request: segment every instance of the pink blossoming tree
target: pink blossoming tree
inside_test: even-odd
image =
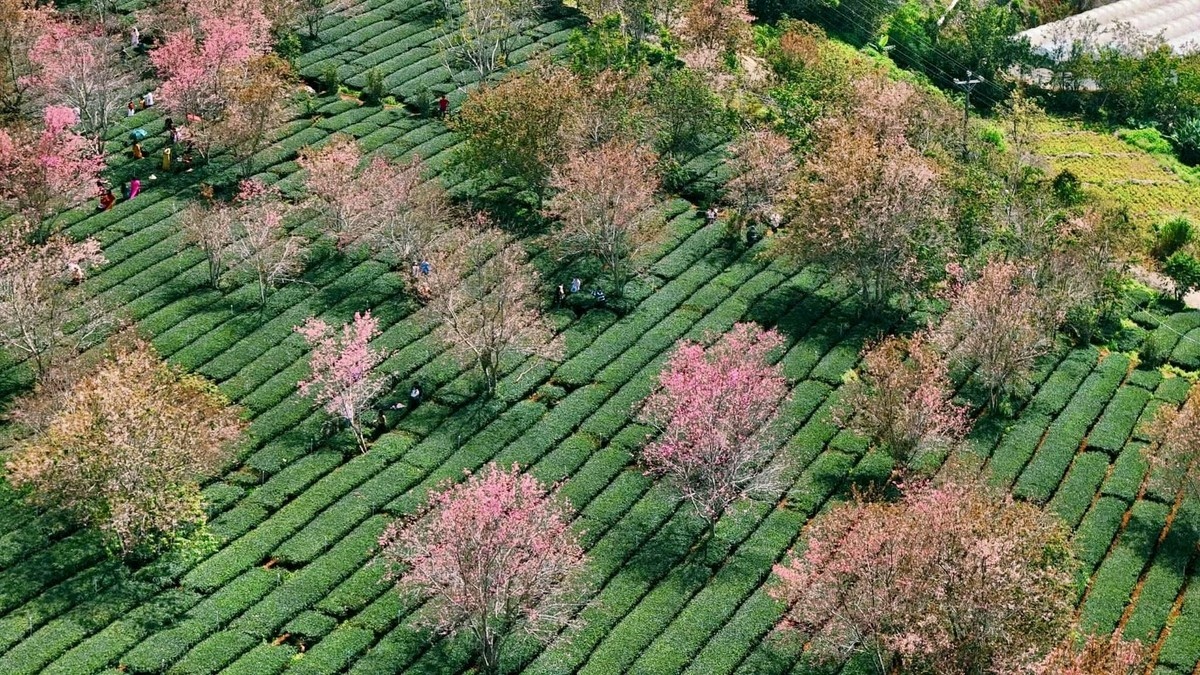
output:
[[[425,166],[418,156],[405,164],[395,164],[377,156],[366,163],[356,142],[348,136],[337,136],[329,143],[319,148],[302,149],[298,165],[307,172],[306,187],[313,197],[313,205],[322,214],[327,230],[341,250],[358,243],[366,243],[391,255],[394,262],[404,265],[410,260],[427,257],[435,240],[447,230],[452,208],[444,189],[435,181],[424,180]]]
[[[650,473],[665,477],[693,505],[710,529],[729,505],[744,497],[774,494],[783,488],[780,476],[784,458],[775,458],[772,422],[789,389],[780,365],[770,363],[770,354],[784,342],[775,330],[764,331],[753,323],[739,323],[711,347],[684,341],[674,352],[659,378],[659,386],[644,403],[640,417],[659,432],[643,453],[643,461]]]
[[[489,396],[495,393],[504,360],[530,356],[553,360],[561,359],[563,346],[550,323],[541,312],[536,270],[529,264],[525,250],[520,242],[480,217],[474,222],[463,223],[448,232],[435,255],[431,256],[429,274],[420,273],[417,278],[418,292],[428,298],[427,308],[435,323],[434,336],[449,347],[449,352],[464,365],[478,367],[484,377],[486,392]]]
[[[62,105],[79,111],[79,128],[100,149],[113,120],[135,94],[135,78],[128,61],[122,60],[119,43],[100,26],[88,26],[64,20],[50,22],[46,30],[34,43],[28,55],[34,66],[34,75],[26,79],[37,99],[51,105]]]
[[[783,135],[771,130],[757,130],[748,133],[730,146],[730,158],[729,165],[734,175],[727,185],[727,199],[745,222],[764,221],[781,209],[782,205],[792,197],[793,187],[798,165],[791,142]]]
[[[163,106],[170,112],[182,118],[190,114],[209,120],[217,119],[230,103],[231,90],[241,82],[247,66],[254,58],[268,54],[271,46],[271,24],[258,3],[249,2],[236,10],[202,2],[189,5],[185,16],[174,17],[174,28],[168,32],[162,43],[150,53],[151,61],[163,79],[159,97]]]
[[[654,170],[655,155],[644,148],[623,141],[611,141],[597,148],[572,153],[565,164],[552,172],[551,186],[559,192],[547,204],[545,214],[561,222],[547,239],[562,257],[586,256],[597,260],[608,273],[613,295],[620,295],[644,252],[661,236],[665,222],[655,207],[655,194],[659,186]]]
[[[945,359],[933,348],[926,335],[919,333],[908,338],[889,336],[865,349],[861,366],[843,390],[842,406],[838,413],[839,421],[869,439],[877,447],[892,455],[897,461],[906,464],[918,450],[942,448],[964,437],[970,426],[966,408],[951,402],[954,390],[948,375]]]
[[[240,271],[253,276],[259,285],[260,303],[265,304],[269,290],[291,279],[303,269],[308,250],[307,240],[301,236],[289,234],[283,222],[291,209],[281,201],[276,190],[248,179],[240,184],[227,250],[231,260],[230,271]]]
[[[1012,262],[992,261],[987,264],[973,280],[957,279],[952,290],[951,305],[934,332],[934,339],[947,354],[951,366],[965,372],[971,372],[973,378],[987,393],[990,405],[994,407],[1026,388],[1036,360],[1051,350],[1054,330],[1060,317],[1040,296],[1025,270]]]
[[[298,383],[300,394],[310,396],[330,414],[339,417],[348,423],[361,449],[365,452],[367,448],[361,417],[386,386],[386,377],[375,370],[387,355],[368,343],[379,335],[378,320],[367,313],[355,313],[353,321],[342,326],[340,331],[334,329],[319,318],[311,317],[295,330],[302,335],[312,349],[309,360],[311,376]]]
[[[70,130],[78,121],[78,117],[69,107],[51,106],[44,110],[41,129],[31,127],[13,130],[0,129],[0,209],[19,214],[37,225],[32,234],[36,240],[45,240],[54,229],[52,224],[44,222],[54,214],[76,204],[92,195],[103,164],[103,158],[96,153],[93,143]]]
[[[575,533],[570,530],[570,506],[529,474],[521,474],[515,464],[509,471],[492,464],[458,485],[447,484],[430,496],[426,511],[390,526],[380,538],[383,557],[396,566],[392,574],[401,592],[431,599],[431,610],[425,618],[436,630],[453,635],[466,633],[474,640],[483,671],[498,672],[502,646],[517,635],[544,641],[568,623],[580,606],[584,590],[586,558]]]
[[[861,498],[835,507],[813,521],[803,547],[774,569],[779,582],[770,593],[788,606],[782,626],[804,636],[814,657],[840,660],[856,653],[868,653],[880,672],[988,673],[997,675],[1017,672],[1046,655],[1068,630],[1074,605],[1073,558],[1068,547],[1068,531],[1061,523],[1032,505],[1019,503],[977,484],[910,487],[898,503],[867,502]]]

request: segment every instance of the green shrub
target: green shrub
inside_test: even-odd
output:
[[[334,64],[330,64],[321,69],[320,75],[324,94],[330,95],[337,94],[339,85],[338,74],[338,67]]]
[[[1170,138],[1175,148],[1180,160],[1186,164],[1193,166],[1200,164],[1200,116],[1193,115],[1184,119],[1177,124]]]
[[[363,92],[365,101],[373,105],[378,105],[382,104],[384,95],[384,76],[381,70],[376,67],[367,71],[365,75],[365,84]]]
[[[1188,293],[1200,287],[1200,261],[1190,254],[1181,251],[1177,251],[1166,259],[1163,265],[1163,273],[1174,282],[1176,299],[1180,299]]]
[[[1196,233],[1195,228],[1188,218],[1180,216],[1169,220],[1164,223],[1155,225],[1155,241],[1153,254],[1159,259],[1164,261],[1194,241]]]
[[[277,54],[294,67],[302,51],[302,46],[300,37],[295,31],[287,30],[276,36],[275,44],[274,48]]]
[[[1164,331],[1155,330],[1148,334],[1139,351],[1140,361],[1150,367],[1157,367],[1164,364],[1169,357],[1175,342],[1174,336]]]
[[[1069,206],[1080,204],[1085,198],[1081,180],[1070,170],[1064,169],[1057,174],[1052,182],[1052,190],[1058,200],[1063,204]]]

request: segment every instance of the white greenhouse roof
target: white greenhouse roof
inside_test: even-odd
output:
[[[1073,41],[1085,37],[1090,31],[1090,25],[1100,28],[1095,40],[1102,45],[1113,40],[1107,30],[1118,24],[1126,23],[1147,36],[1160,35],[1176,52],[1195,51],[1200,47],[1200,0],[1117,0],[1119,1],[1083,13],[1025,31],[1020,35],[1027,37],[1035,50],[1050,55],[1065,52]]]

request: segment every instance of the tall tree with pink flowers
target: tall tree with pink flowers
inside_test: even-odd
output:
[[[92,195],[104,162],[89,140],[72,131],[79,118],[71,108],[52,106],[44,110],[42,124],[9,130],[0,128],[0,212],[17,213],[36,225],[32,237],[43,242],[54,230],[53,223],[46,222],[53,214],[76,204]]]
[[[51,21],[44,33],[34,42],[29,57],[34,67],[34,74],[27,79],[36,99],[51,105],[61,105],[78,110],[80,130],[101,149],[107,131],[124,106],[135,94],[136,79],[128,61],[122,58],[118,39],[108,33],[99,25],[88,25],[66,20]]]
[[[247,0],[233,3],[198,2],[185,4],[183,12],[162,18],[167,33],[161,44],[150,53],[150,59],[163,81],[159,97],[165,109],[181,118],[199,119],[201,124],[219,120],[234,102],[239,88],[247,79],[252,63],[269,52],[272,44],[271,25],[260,2]]]
[[[780,475],[786,458],[776,456],[772,422],[789,389],[780,365],[771,363],[771,354],[784,343],[781,336],[774,330],[765,331],[753,323],[740,323],[711,346],[685,341],[673,353],[659,378],[659,386],[644,403],[640,418],[658,430],[655,438],[643,451],[642,459],[649,472],[666,478],[693,505],[710,529],[729,506],[742,498],[775,493],[783,487]]]
[[[361,417],[371,404],[382,392],[386,384],[386,377],[376,369],[386,356],[382,351],[370,345],[370,341],[379,335],[378,320],[368,312],[355,314],[352,321],[342,326],[340,330],[335,329],[319,318],[311,317],[302,325],[295,328],[312,348],[309,360],[311,376],[298,384],[301,395],[310,396],[330,414],[339,417],[348,424],[363,452],[368,450]]]
[[[971,428],[966,407],[953,403],[954,388],[949,376],[946,360],[933,346],[927,334],[919,333],[909,337],[890,336],[868,346],[863,353],[863,362],[843,389],[842,404],[837,412],[842,423],[870,440],[875,447],[889,454],[899,463],[907,464],[917,451],[942,449],[960,439]]]
[[[953,483],[910,486],[898,503],[872,502],[859,498],[831,509],[811,523],[804,543],[786,563],[774,566],[778,582],[770,593],[787,606],[782,628],[799,633],[813,658],[840,661],[854,654],[868,655],[880,673],[1010,674],[1039,662],[1069,630],[1075,602],[1074,559],[1069,546],[1069,530],[1054,517],[1031,504],[1017,502],[980,482]]]
[[[586,559],[577,534],[570,528],[571,510],[568,503],[533,477],[520,472],[516,464],[508,470],[493,464],[456,485],[446,484],[430,496],[426,511],[391,525],[380,538],[383,558],[394,565],[392,576],[403,594],[430,599],[429,610],[421,620],[443,634],[468,634],[477,648],[478,664],[484,673],[499,673],[502,649],[518,636],[544,642],[573,620],[584,596]]]

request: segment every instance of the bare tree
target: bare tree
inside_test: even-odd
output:
[[[438,38],[448,70],[453,74],[458,71],[456,65],[460,63],[466,65],[484,79],[507,64],[516,38],[529,28],[539,8],[539,0],[460,0],[458,15],[448,22],[446,32]],[[447,4],[448,13],[455,9]]]
[[[41,244],[27,244],[32,226],[18,226],[4,230],[0,248],[0,345],[32,360],[39,376],[44,375],[59,356],[72,356],[92,344],[109,325],[105,308],[99,301],[88,296],[81,284],[88,268],[106,263],[98,242],[93,239],[77,242],[57,234]]]
[[[230,250],[233,261],[231,271],[246,271],[257,280],[261,303],[265,304],[268,291],[289,280],[303,269],[308,250],[308,243],[305,238],[289,234],[283,222],[288,211],[272,191],[252,181],[243,181],[239,198],[240,204],[232,228]]]
[[[451,231],[432,258],[429,274],[421,276],[418,286],[429,298],[428,307],[437,321],[435,334],[450,346],[453,353],[464,362],[478,366],[484,377],[488,394],[494,393],[503,359],[512,355],[534,355],[553,360],[561,358],[562,346],[538,308],[537,273],[526,263],[526,255],[520,243],[481,219],[472,226],[461,226]]]

